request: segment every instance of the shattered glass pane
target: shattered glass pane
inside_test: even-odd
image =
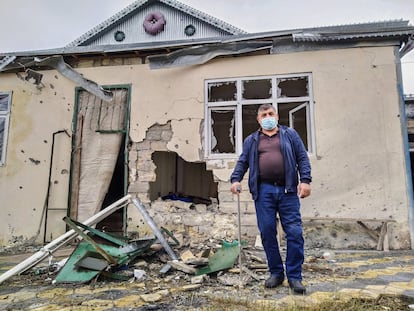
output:
[[[281,79],[277,79],[277,87],[278,97],[281,98],[292,97],[296,97],[309,96],[308,83],[308,77],[304,76],[305,77],[285,78]]]
[[[237,94],[236,81],[228,81],[226,82],[221,82],[209,83],[208,86],[208,101],[210,102],[229,101],[233,101],[237,99]]]
[[[243,141],[249,135],[254,132],[258,130],[259,126],[257,119],[257,113],[258,109],[261,104],[256,104],[254,105],[243,105],[242,110],[242,129]]]
[[[211,124],[212,128],[211,135],[211,153],[235,153],[235,110],[211,110]]]
[[[242,82],[242,88],[243,86],[242,93],[242,98],[245,99],[266,99],[271,98],[272,94],[272,88],[271,79],[264,79],[262,80],[246,80]]]
[[[0,112],[8,112],[9,110],[9,95],[7,94],[0,94]]]

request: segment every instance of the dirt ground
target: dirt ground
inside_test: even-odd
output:
[[[140,310],[251,310],[251,301],[276,301],[291,295],[287,285],[270,290],[265,290],[263,284],[268,275],[263,250],[247,246],[243,249],[242,264],[245,269],[240,277],[237,260],[234,264],[234,268],[207,274],[197,280],[193,274],[172,268],[167,273],[160,273],[170,258],[163,249],[156,251],[152,250],[136,258],[123,271],[117,271],[128,279],[123,281],[115,280],[99,276],[85,283],[52,284],[58,273],[55,263],[69,256],[73,250],[73,246],[64,248],[53,254],[52,265],[48,265],[50,258],[32,268],[20,275],[15,275],[0,285],[0,310],[32,310],[32,306],[46,304],[45,299],[62,307],[77,306],[81,310],[109,310],[113,311]],[[303,267],[303,277],[310,293],[320,291],[335,291],[335,284],[349,280],[361,272],[361,268],[356,269],[352,267],[340,265],[341,261],[353,261],[353,255],[348,251],[326,259],[326,251],[319,249],[307,250]],[[409,302],[395,296],[376,301],[370,300],[372,307],[376,304],[383,309],[363,309],[367,310],[407,310]],[[0,273],[33,254],[28,252],[10,251],[0,254]],[[194,255],[208,249],[217,250],[221,241],[210,241],[199,247],[174,249],[177,254],[190,250]],[[35,294],[26,299],[13,299],[11,303],[2,305],[1,300],[17,292],[30,292]],[[146,274],[140,279],[134,278],[134,272],[138,269]],[[98,304],[91,309],[85,308],[85,301],[93,301]],[[368,258],[378,256],[378,252],[367,253],[364,258]],[[123,307],[120,301],[124,302],[128,307]]]

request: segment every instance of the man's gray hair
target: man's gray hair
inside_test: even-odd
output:
[[[258,114],[263,111],[270,109],[274,109],[272,110],[276,111],[275,107],[271,104],[267,103],[266,104],[262,104],[258,109],[257,114]]]

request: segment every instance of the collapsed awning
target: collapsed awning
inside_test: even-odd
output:
[[[150,68],[153,69],[166,68],[180,66],[198,65],[203,64],[214,58],[219,56],[241,54],[272,48],[272,42],[266,41],[252,41],[248,42],[233,42],[204,45],[200,45],[181,49],[165,55],[156,55],[148,57]]]

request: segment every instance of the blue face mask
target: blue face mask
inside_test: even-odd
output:
[[[275,117],[267,117],[263,119],[262,119],[260,123],[262,128],[266,130],[273,130],[277,125],[277,121]]]

